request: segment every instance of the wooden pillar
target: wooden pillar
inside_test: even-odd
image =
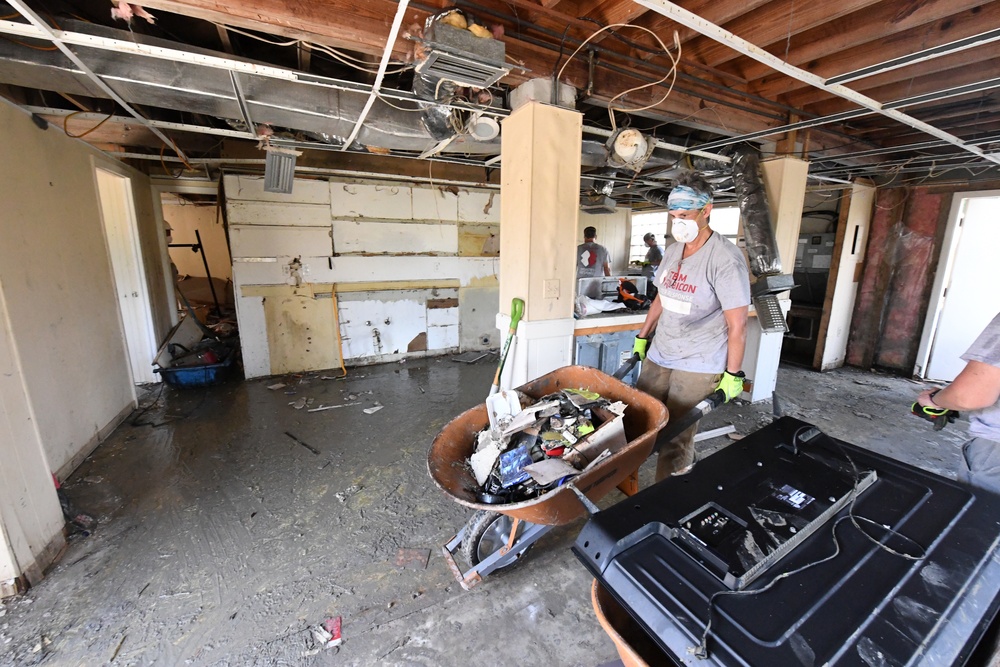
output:
[[[813,365],[818,370],[826,370],[843,366],[846,356],[848,337],[860,280],[860,268],[862,264],[874,206],[875,186],[869,181],[857,181],[850,189],[848,198],[841,203],[841,215],[838,223],[835,247],[828,279],[823,314],[820,325]]]
[[[762,162],[762,175],[771,210],[783,273],[788,274],[793,272],[804,204],[809,163],[795,157],[782,157]]]
[[[793,270],[804,204],[809,163],[795,157],[782,157],[762,162],[762,176],[769,203],[783,274],[790,274]],[[752,318],[748,331],[744,370],[753,381],[753,387],[749,397],[752,402],[770,399],[775,388],[783,334],[779,332],[767,333],[762,331],[756,318]],[[778,295],[783,312],[787,313],[791,303],[787,292]]]
[[[571,363],[573,358],[573,306],[575,295],[575,251],[579,213],[580,161],[582,142],[582,114],[571,110],[533,102],[516,109],[502,123],[501,223],[500,228],[500,312],[496,323],[505,340],[509,326],[509,317],[512,298],[525,300],[525,309],[513,350],[507,360],[502,386],[512,387]]]

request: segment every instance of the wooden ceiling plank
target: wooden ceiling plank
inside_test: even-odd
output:
[[[344,0],[331,0],[324,2],[296,2],[292,0],[248,0],[244,2],[225,3],[214,0],[144,0],[143,6],[148,9],[158,9],[212,22],[265,32],[274,35],[307,41],[379,55],[383,52],[397,4],[388,0],[367,0],[361,3]],[[412,50],[412,43],[400,36],[393,48],[393,57],[405,59]],[[412,23],[422,24],[428,13],[411,8],[407,10],[404,27]]]
[[[600,22],[605,25],[618,24],[630,24],[648,12],[648,9],[630,0],[589,0],[579,5],[580,15]],[[591,43],[599,43],[611,36],[606,32],[594,38]]]
[[[1000,41],[979,47],[974,50],[958,52],[886,72],[882,74],[850,82],[844,85],[853,90],[866,94],[870,91],[903,81],[914,81],[949,70],[968,66],[972,56],[976,61],[985,60],[995,60],[1000,58]],[[829,99],[829,94],[819,89],[812,88],[798,91],[791,95],[787,95],[783,98],[797,106],[802,107]],[[985,76],[987,72],[983,71],[979,76]]]
[[[727,23],[745,13],[766,4],[772,0],[750,0],[726,2],[720,2],[716,0],[692,0],[683,3],[684,8],[715,24],[720,25]],[[693,39],[700,37],[699,33],[677,23],[671,19],[656,12],[648,12],[635,22],[651,30],[660,36],[665,42],[672,41],[672,34],[676,30],[684,48]],[[652,45],[652,41],[647,38],[642,43]]]
[[[865,91],[866,95],[883,103],[887,103],[915,96],[927,94],[981,82],[987,78],[987,73],[1000,73],[1000,58],[977,63],[976,67],[961,66],[912,81],[903,81]],[[807,106],[806,110],[823,116],[854,108],[852,102],[838,98]],[[904,113],[908,112],[909,107],[901,109]]]
[[[722,27],[755,45],[764,48],[785,60],[786,45],[790,45],[790,37],[850,14],[867,9],[881,0],[840,0],[836,2],[812,2],[804,3],[800,0],[789,3],[781,0],[742,14]],[[687,55],[691,58],[710,66],[717,67],[743,56],[734,50],[707,37],[701,37],[688,44]]]
[[[984,0],[925,0],[909,14],[901,17],[898,5],[889,3],[849,15],[793,37],[786,61],[819,76],[830,77],[981,32],[985,26],[1000,24],[1000,3],[984,4]],[[753,61],[741,61],[740,73],[752,83],[751,88],[761,94],[780,90],[782,77],[764,64]]]

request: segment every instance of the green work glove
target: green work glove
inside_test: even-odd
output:
[[[938,408],[920,405],[918,402],[914,402],[911,407],[911,413],[933,423],[935,432],[941,430],[950,423],[954,423],[960,416],[960,412],[942,408]]]
[[[645,361],[647,350],[649,343],[649,339],[637,336],[636,335],[633,348],[633,353],[639,356],[640,361]]]
[[[726,403],[737,397],[743,392],[743,385],[745,377],[744,371],[738,371],[735,375],[725,370],[716,389],[720,389],[724,392]]]

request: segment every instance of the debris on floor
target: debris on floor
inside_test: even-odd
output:
[[[474,363],[483,359],[491,355],[491,351],[488,350],[484,351],[474,351],[466,352],[451,358],[452,361],[464,363]]]
[[[221,327],[221,322],[214,328],[208,326],[189,313],[167,335],[154,358],[154,372],[159,374],[166,384],[182,388],[211,386],[229,378],[237,366],[236,362],[239,356],[239,338],[235,327],[226,322],[226,327]]]
[[[341,503],[345,502],[352,496],[358,493],[362,490],[362,487],[358,485],[353,485],[341,492],[336,493],[335,496]]]
[[[430,549],[400,548],[397,552],[395,560],[395,564],[397,568],[422,570],[427,568],[430,556]]]
[[[285,383],[281,382],[266,386],[270,390],[276,390],[281,389],[287,386]]]
[[[315,627],[313,631],[316,639],[324,648],[332,648],[341,645],[342,641],[341,629],[342,627],[342,617],[328,618],[320,625]]]
[[[384,406],[380,404],[376,404],[373,406],[365,409],[362,411],[366,414],[373,414],[378,411],[382,409]]]
[[[537,400],[513,390],[499,392],[489,397],[486,403],[489,425],[477,434],[468,463],[480,487],[477,496],[482,503],[495,504],[518,502],[539,496],[554,489],[585,470],[596,461],[617,451],[627,444],[622,417],[627,406],[621,402],[612,402],[596,393],[581,389],[565,389]]]
[[[291,433],[286,430],[285,435],[287,436],[295,442],[310,451],[315,455],[319,455],[320,451],[314,447],[303,441]]]
[[[321,405],[315,408],[311,408],[306,411],[308,412],[316,412],[328,410],[345,407],[355,406],[362,404],[359,402],[353,402],[349,403],[332,405]]]

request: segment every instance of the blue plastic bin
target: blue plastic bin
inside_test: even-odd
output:
[[[191,387],[203,387],[220,383],[229,377],[234,363],[234,354],[230,353],[226,359],[217,363],[204,365],[172,368],[155,368],[154,372],[159,373],[164,381],[171,386],[186,388]]]

